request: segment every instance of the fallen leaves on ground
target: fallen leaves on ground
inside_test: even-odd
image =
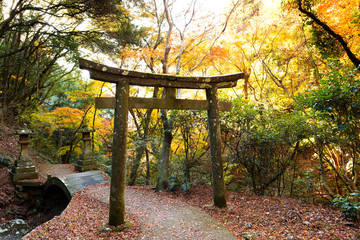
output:
[[[114,230],[106,225],[108,218],[109,206],[96,200],[87,193],[87,189],[75,193],[72,200],[62,214],[43,224],[35,229],[23,238],[24,240],[41,239],[137,239],[140,232],[140,223],[130,215],[127,215],[127,220],[130,222],[131,226],[120,232]]]
[[[15,188],[12,184],[11,178],[9,173],[10,169],[6,168],[2,168],[1,170],[0,168],[0,184],[1,182],[0,189],[0,208],[1,208],[10,203],[15,194]]]
[[[208,186],[194,185],[189,192],[168,192],[154,193],[150,187],[131,187],[149,198],[166,200],[175,199],[199,208],[220,222],[227,228],[239,239],[360,239],[359,226],[348,226],[341,212],[328,206],[307,203],[294,199],[245,194],[229,192],[227,198],[229,207],[221,209],[213,206],[212,201],[212,188]],[[123,232],[112,231],[105,225],[108,218],[108,205],[93,198],[97,186],[92,186],[75,194],[72,201],[64,212],[50,221],[37,228],[23,239],[76,239],[80,238],[89,239],[137,239],[140,234],[140,223],[131,214],[127,214],[127,218],[133,224]],[[94,188],[91,197],[88,191]]]
[[[228,192],[227,199],[228,207],[223,209],[214,207],[212,203],[212,188],[208,186],[198,185],[193,185],[189,192],[163,192],[159,194],[165,197],[171,197],[194,206],[207,213],[220,222],[226,227],[239,239],[360,239],[360,230],[359,226],[348,226],[349,222],[345,220],[341,212],[329,206],[308,203],[295,199],[254,195],[230,192]],[[149,194],[155,194],[150,187],[139,187],[138,190],[147,192]]]
[[[12,159],[14,159],[18,157],[19,151],[18,137],[12,129],[1,125],[0,128],[0,156],[3,157],[8,157]]]

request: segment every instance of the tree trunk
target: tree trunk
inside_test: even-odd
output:
[[[138,171],[138,169],[140,165],[142,157],[147,148],[145,141],[149,133],[149,128],[151,117],[153,110],[154,109],[148,109],[146,112],[144,121],[144,131],[143,136],[141,136],[141,139],[142,143],[136,149],[136,154],[131,170],[129,183],[127,183],[131,186],[135,185],[137,177]],[[158,89],[157,86],[154,90],[153,94],[153,98],[156,98],[158,93]],[[139,135],[141,135],[141,129],[140,128],[142,124],[137,125]],[[135,118],[135,114],[133,117]]]
[[[146,159],[146,180],[145,184],[148,185],[150,184],[150,165],[149,152],[147,148],[145,149]]]
[[[172,133],[172,125],[168,118],[167,114],[167,110],[161,110],[161,119],[162,119],[164,135],[159,169],[156,187],[154,191],[160,191],[164,190],[168,187],[169,171],[169,163],[171,147],[172,139],[173,138]],[[169,27],[166,38],[164,57],[162,60],[163,68],[163,73],[166,74],[168,73],[168,63],[169,55],[171,48],[170,44],[172,31],[174,25],[171,19],[167,0],[163,0],[166,18],[168,23]],[[165,98],[175,98],[175,88],[165,88]]]
[[[161,117],[163,125],[164,130],[163,146],[162,146],[160,163],[158,176],[157,180],[156,191],[160,191],[164,190],[168,187],[169,173],[169,163],[170,159],[171,145],[173,137],[172,132],[172,124],[170,120],[167,115],[167,110],[161,110]],[[175,89],[173,88],[166,88],[165,91],[166,98],[170,99],[175,98]]]
[[[137,177],[137,172],[141,162],[141,159],[145,151],[146,146],[143,139],[142,142],[140,146],[136,148],[136,155],[134,161],[133,159],[133,164],[131,168],[130,177],[128,184],[130,186],[131,186],[135,185]]]
[[[247,82],[249,82],[249,78],[247,77],[245,77],[244,82],[244,97],[245,99],[249,99],[248,88],[249,83]]]
[[[164,128],[164,133],[163,144],[161,152],[161,156],[159,170],[158,176],[157,180],[156,191],[161,191],[167,189],[168,185],[169,175],[169,164],[171,145],[173,136],[172,135],[172,125],[169,120],[167,116],[167,111],[162,109],[161,114],[163,116],[161,116]]]
[[[191,167],[190,166],[186,166],[185,173],[185,183],[190,183],[191,181]]]

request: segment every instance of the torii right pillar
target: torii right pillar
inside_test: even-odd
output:
[[[206,89],[206,94],[207,100],[209,104],[208,117],[208,123],[210,143],[211,161],[211,170],[213,190],[213,195],[214,205],[218,207],[227,207],[226,199],[226,195],[224,179],[223,170],[223,164],[221,154],[221,133],[220,128],[219,107],[217,87],[213,86],[213,87]]]

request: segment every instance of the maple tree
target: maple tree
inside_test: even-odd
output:
[[[209,60],[209,65],[213,66],[212,73],[221,74],[239,71],[245,71],[250,73],[250,78],[242,84],[238,84],[237,89],[237,94],[243,94],[246,99],[250,99],[261,102],[268,101],[273,102],[277,106],[280,101],[283,106],[291,107],[293,101],[295,96],[312,86],[317,85],[317,70],[320,66],[319,59],[312,51],[307,44],[306,36],[301,22],[296,14],[292,13],[283,12],[280,7],[267,8],[259,1],[250,2],[244,3],[237,8],[233,19],[230,20],[229,27],[231,30],[225,35],[221,45],[217,45],[213,50],[212,56]]]
[[[357,55],[359,39],[359,6],[357,1],[343,0],[345,1],[332,1],[326,0],[318,2],[297,0],[295,3],[297,9],[312,21],[313,29],[312,34],[315,39],[314,44],[323,51],[323,55],[328,56],[336,55],[339,50],[335,47],[339,46],[355,67],[359,67],[360,63],[360,59]]]
[[[206,130],[207,120],[203,111],[178,111],[180,110],[171,112],[172,118],[174,122],[174,127],[175,131],[174,138],[174,142],[173,157],[174,161],[173,168],[177,168],[180,170],[175,170],[173,175],[172,184],[173,188],[179,185],[181,185],[185,191],[189,188],[192,181],[192,170],[196,168],[204,174],[205,172],[197,168],[201,167],[209,157],[207,153],[210,147],[208,140],[208,135]]]
[[[26,123],[32,129],[37,132],[33,139],[35,147],[42,152],[46,152],[55,160],[65,163],[73,162],[75,158],[78,158],[81,153],[81,134],[77,131],[86,124],[91,127],[97,130],[93,135],[93,151],[108,154],[109,151],[110,133],[112,125],[110,120],[97,115],[93,101],[95,96],[100,92],[102,87],[99,83],[95,82],[86,83],[80,82],[76,77],[63,82],[57,86],[57,94],[46,100],[42,106],[36,111],[22,116],[22,122]],[[70,76],[75,77],[74,73]]]

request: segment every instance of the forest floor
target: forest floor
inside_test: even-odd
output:
[[[127,194],[126,217],[132,225],[123,232],[117,232],[106,226],[109,208],[107,203],[109,195],[109,185],[103,184],[89,187],[81,192],[76,193],[66,210],[59,216],[40,226],[24,238],[25,240],[36,239],[76,239],[80,236],[85,239],[231,239],[230,235],[225,235],[221,238],[215,235],[200,235],[201,233],[210,229],[218,230],[219,225],[212,222],[198,229],[195,222],[184,218],[182,223],[174,226],[169,218],[168,213],[174,213],[176,217],[179,217],[177,210],[173,210],[173,206],[182,207],[184,212],[189,211],[189,204],[207,214],[227,228],[238,239],[360,239],[360,229],[358,225],[349,224],[338,210],[319,204],[312,204],[293,199],[253,195],[229,192],[227,198],[229,207],[222,209],[212,206],[212,189],[208,186],[199,185],[193,186],[189,192],[185,193],[180,191],[172,193],[166,192],[154,193],[150,187],[127,187]],[[153,218],[161,218],[170,223],[166,225],[159,225]],[[184,232],[179,236],[174,236],[182,231]]]
[[[152,236],[156,240],[156,234],[168,234],[170,238],[172,229],[157,225],[154,218],[169,219],[163,214],[172,213],[174,204],[184,211],[195,208],[209,215],[230,231],[237,239],[360,239],[360,230],[359,225],[347,222],[340,211],[329,206],[308,203],[295,199],[265,196],[259,196],[248,194],[229,192],[227,194],[228,208],[221,209],[213,206],[212,201],[212,187],[200,185],[193,185],[187,193],[182,191],[154,193],[151,186],[127,187],[127,197],[126,218],[132,225],[121,232],[107,226],[109,207],[107,203],[109,196],[109,186],[104,184],[92,186],[79,192],[75,193],[72,200],[62,214],[39,226],[23,239],[142,239],[146,236]],[[20,202],[14,202],[15,193],[9,173],[9,169],[0,164],[0,223],[16,218],[23,218],[34,228],[42,219],[37,219],[36,215],[32,214],[32,209]],[[9,129],[0,129],[0,156],[15,158],[18,152],[17,136],[12,134]],[[200,231],[191,220],[185,219],[179,226],[172,226],[183,231],[182,237],[173,239],[199,239]],[[207,232],[209,227],[215,230],[220,226],[212,222],[202,229]]]

